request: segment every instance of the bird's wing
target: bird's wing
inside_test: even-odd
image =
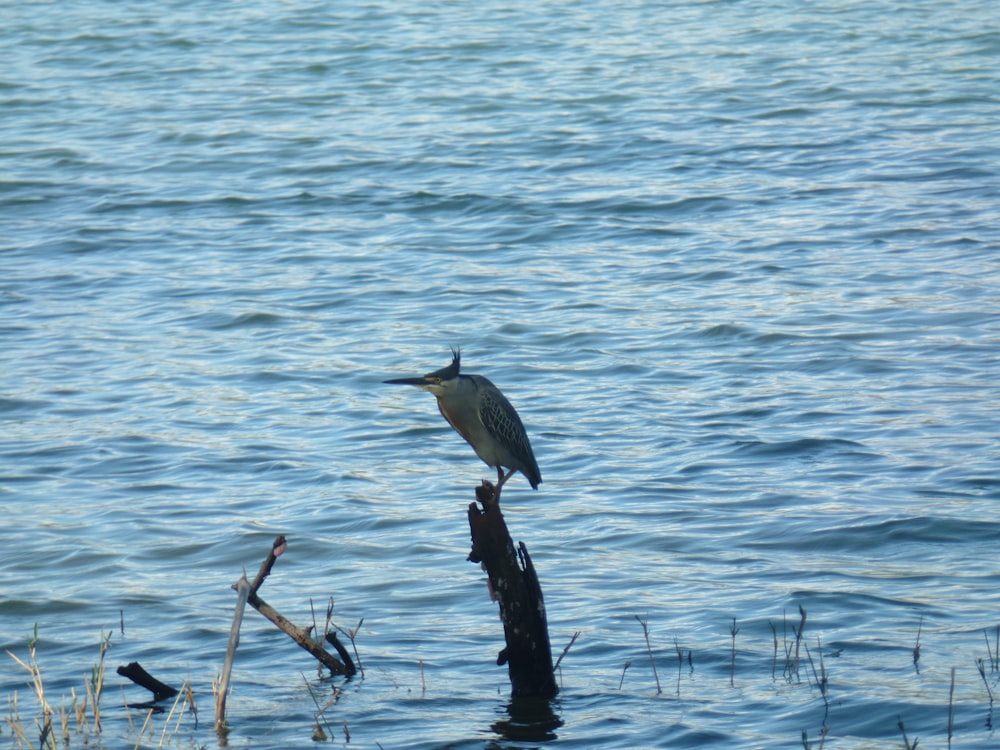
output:
[[[529,466],[534,463],[533,455],[524,426],[512,405],[498,390],[486,388],[482,390],[479,409],[479,416],[486,429],[519,460],[524,464]]]

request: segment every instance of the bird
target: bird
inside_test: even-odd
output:
[[[543,480],[522,421],[513,406],[495,385],[484,376],[473,374],[461,374],[461,351],[452,347],[453,360],[448,366],[422,376],[384,380],[386,384],[415,386],[434,395],[442,415],[455,431],[459,433],[486,464],[497,469],[498,478],[494,493],[494,501],[499,499],[501,488],[515,472],[520,471],[528,480],[534,491]]]

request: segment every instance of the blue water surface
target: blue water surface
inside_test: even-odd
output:
[[[353,630],[364,676],[320,680],[312,659],[252,610],[246,614],[228,709],[233,747],[310,747],[318,710],[331,743],[354,747],[779,748],[904,746],[900,725],[924,747],[994,748],[998,668],[1000,500],[1000,25],[990,2],[533,2],[104,2],[3,4],[0,34],[0,646],[25,659],[33,628],[50,701],[82,693],[103,633],[112,635],[102,721],[107,745],[214,745],[212,683],[222,666],[241,568],[253,573],[279,533],[290,542],[260,594],[299,625],[322,619],[332,596],[335,623]],[[559,699],[530,711],[510,703],[506,670],[495,663],[503,632],[480,569],[468,562],[467,503],[488,469],[442,420],[429,395],[381,383],[447,365],[452,344],[463,347],[463,365],[501,386],[525,420],[545,481],[535,493],[519,475],[503,491],[510,531],[529,546],[545,593],[555,657],[580,632],[559,668]],[[112,669],[133,660],[174,686],[190,681],[198,710],[170,727],[122,705],[146,697]],[[28,725],[38,713],[23,669],[3,655],[0,686]]]

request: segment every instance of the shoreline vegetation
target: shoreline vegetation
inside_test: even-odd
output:
[[[194,739],[202,734],[198,704],[209,700],[209,695],[196,695],[190,681],[145,703],[127,703],[108,699],[106,673],[113,632],[100,632],[97,658],[80,688],[72,687],[67,695],[52,695],[45,682],[41,629],[37,624],[22,651],[6,651],[25,682],[26,690],[13,689],[6,697],[0,736],[11,747],[47,750],[78,748],[127,741],[137,747],[205,746]],[[800,607],[797,622],[783,615],[779,621],[769,621],[773,636],[770,653],[740,648],[738,620],[733,620],[719,629],[720,639],[714,647],[684,647],[675,637],[668,648],[659,648],[646,618],[635,616],[641,626],[629,659],[624,661],[618,683],[605,686],[610,697],[624,690],[653,691],[649,700],[683,700],[683,676],[693,675],[701,659],[723,665],[713,671],[721,691],[753,677],[739,664],[771,662],[766,678],[776,683],[805,684],[817,704],[817,725],[800,730],[803,750],[821,750],[827,741],[849,732],[851,727],[828,724],[831,703],[848,697],[839,693],[835,673],[824,656],[821,634],[806,634],[807,612]],[[985,655],[974,663],[951,668],[947,688],[940,691],[941,727],[933,736],[916,736],[900,716],[883,734],[887,746],[914,750],[924,746],[951,747],[955,734],[955,685],[979,691],[986,716],[982,731],[991,733],[993,705],[1000,683],[1000,625],[983,631]],[[343,686],[332,682],[334,675],[307,684],[302,703],[314,702],[314,726],[303,728],[303,734],[316,741],[332,740],[338,735],[347,742],[352,732],[346,720],[336,720],[327,714],[342,698]],[[920,620],[912,647],[907,649],[914,675],[920,676],[926,630]],[[415,689],[427,695],[422,661],[414,666]],[[657,669],[674,672],[677,680],[672,691],[665,690]],[[561,658],[555,669],[561,683],[562,670],[568,666]],[[220,678],[211,681],[216,701]],[[791,738],[775,738],[775,743],[787,746]],[[356,629],[349,636],[356,653]],[[226,733],[222,731],[217,738],[224,746]]]

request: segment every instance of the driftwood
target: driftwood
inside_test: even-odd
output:
[[[325,650],[322,645],[313,640],[311,635],[312,627],[300,627],[296,626],[252,592],[248,599],[248,603],[290,637],[302,648],[311,654],[334,674],[350,676],[356,673],[356,668],[348,656],[344,663]],[[338,650],[342,657],[347,655],[346,650]],[[330,634],[326,634],[329,641]]]
[[[513,698],[550,699],[558,693],[554,672],[543,596],[531,558],[523,541],[515,549],[501,511],[494,486],[488,480],[475,490],[478,502],[470,503],[468,514],[473,545],[468,560],[481,564],[487,573],[493,598],[498,601],[507,645],[499,654],[497,664],[507,664]],[[313,627],[298,627],[261,599],[258,592],[277,559],[286,549],[285,536],[278,536],[252,583],[244,574],[233,587],[239,594],[225,661],[216,696],[216,730],[225,732],[225,708],[232,665],[239,639],[240,626],[246,603],[257,610],[335,674],[352,676],[357,670],[347,650],[332,631],[325,633],[325,640],[333,646],[339,657],[330,654],[312,635]]]
[[[238,595],[238,599],[234,614],[227,651],[222,673],[219,679],[216,694],[215,728],[217,732],[224,728],[226,704],[232,667],[239,641],[239,634],[246,603],[250,592],[250,585],[244,573],[235,585]]]
[[[507,664],[512,687],[512,698],[553,698],[558,692],[554,674],[543,596],[531,558],[523,541],[515,549],[491,483],[486,481],[475,490],[479,503],[470,503],[468,516],[472,538],[472,549],[468,559],[475,563],[481,563],[488,575],[493,598],[498,601],[507,646],[498,655],[497,664]]]
[[[173,697],[178,694],[178,690],[158,680],[151,675],[137,662],[132,662],[128,664],[117,668],[117,674],[127,678],[136,684],[149,690],[153,695],[151,701],[140,703],[128,704],[128,708],[150,708],[156,711],[162,711],[156,704],[166,699]]]
[[[222,730],[225,726],[225,706],[233,660],[239,641],[239,632],[245,605],[249,604],[293,639],[298,645],[311,654],[334,674],[350,676],[356,673],[356,668],[347,651],[332,632],[326,634],[326,638],[336,649],[340,659],[327,652],[320,643],[312,638],[312,627],[298,627],[260,598],[257,592],[269,574],[276,560],[287,548],[285,536],[276,537],[269,554],[262,564],[253,582],[248,582],[245,573],[233,587],[239,594],[222,674],[220,678],[216,698],[216,730]]]

